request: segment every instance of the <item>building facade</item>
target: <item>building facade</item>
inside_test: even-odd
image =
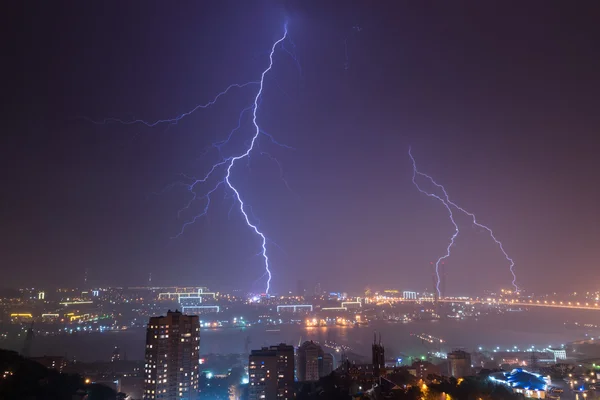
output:
[[[554,358],[554,362],[560,362],[560,360],[566,360],[567,358],[567,354],[565,349],[563,348],[549,348],[548,350],[551,352]]]
[[[427,379],[428,375],[441,375],[440,368],[436,365],[426,361],[418,360],[420,361],[413,362],[412,366],[409,368],[409,372],[417,378],[423,380]]]
[[[457,378],[459,378],[471,375],[472,368],[471,365],[471,355],[463,350],[455,350],[447,355],[450,376]]]
[[[264,347],[259,350],[253,350],[249,357],[249,400],[258,400],[262,399],[267,400],[290,399],[295,398],[294,385],[295,378],[294,373],[294,347],[283,343],[276,346]]]
[[[307,341],[298,347],[296,355],[296,373],[298,381],[318,381],[321,377],[329,375],[333,370],[333,357],[330,353],[325,353],[321,347],[312,341]]]
[[[147,327],[145,358],[144,400],[191,400],[197,398],[198,388],[200,329],[198,316],[189,316],[177,311],[173,312],[169,310],[167,316],[151,317]]]

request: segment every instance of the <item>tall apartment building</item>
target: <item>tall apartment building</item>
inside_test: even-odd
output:
[[[276,346],[264,347],[259,350],[252,350],[249,359],[249,400],[268,400],[291,399],[295,398],[294,385],[294,347],[283,343]]]
[[[330,374],[333,370],[333,357],[331,354],[325,353],[321,347],[312,341],[307,341],[297,348],[296,360],[297,364],[296,371],[298,381],[317,381],[322,377]]]
[[[450,375],[456,378],[459,378],[471,375],[472,370],[471,365],[471,355],[463,350],[455,350],[447,354],[448,364],[449,362],[449,371]]]
[[[169,310],[167,316],[151,317],[147,327],[145,361],[144,400],[192,400],[197,398],[198,388],[199,360],[200,329],[198,316],[192,316],[184,315],[177,310],[173,312]]]

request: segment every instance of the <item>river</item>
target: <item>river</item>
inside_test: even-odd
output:
[[[534,310],[527,312],[517,312],[484,317],[478,320],[457,321],[453,320],[421,321],[394,324],[382,322],[376,322],[360,327],[344,327],[338,326],[315,328],[308,328],[298,325],[284,325],[273,327],[258,325],[242,329],[238,328],[203,329],[201,333],[201,354],[218,353],[244,353],[246,341],[249,340],[249,350],[282,342],[297,345],[300,340],[331,341],[350,346],[353,353],[369,356],[374,331],[380,333],[388,357],[395,357],[401,353],[412,356],[424,355],[428,350],[438,350],[437,345],[425,343],[411,334],[426,333],[444,340],[439,350],[446,351],[459,347],[471,350],[478,347],[491,348],[498,346],[505,349],[515,346],[519,348],[557,346],[592,335],[599,336],[600,332],[565,327],[564,322],[580,320],[600,324],[600,312],[563,310]],[[115,346],[120,348],[123,356],[130,360],[140,360],[144,358],[145,332],[142,328],[127,331],[35,337],[32,348],[32,355],[64,355],[82,361],[109,360]],[[21,337],[0,343],[1,347],[17,350],[22,349],[23,341]]]

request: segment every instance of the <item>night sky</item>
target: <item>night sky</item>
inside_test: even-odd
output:
[[[257,80],[267,65],[269,48],[282,34],[285,20],[301,69],[281,47],[276,51],[258,116],[261,127],[294,150],[278,147],[262,136],[259,147],[280,161],[288,189],[275,162],[259,151],[235,166],[232,178],[270,241],[274,293],[294,289],[299,278],[309,287],[320,281],[324,288],[353,291],[366,288],[433,289],[430,263],[443,254],[454,229],[442,204],[419,193],[411,183],[410,145],[421,170],[445,185],[453,199],[491,227],[515,261],[519,285],[531,291],[598,289],[600,223],[598,154],[600,119],[600,14],[597,2],[500,1],[438,2],[257,2],[253,1],[141,2],[31,2],[7,13],[5,91],[1,167],[0,262],[3,286],[81,285],[86,267],[91,285],[144,285],[151,271],[154,284],[204,284],[217,289],[264,289],[259,241],[243,221],[228,192],[216,191],[209,214],[174,240],[184,221],[203,209],[201,202],[178,218],[177,212],[191,197],[182,186],[155,196],[182,174],[201,176],[219,157],[209,144],[225,138],[236,125],[240,111],[252,103],[257,87],[233,90],[210,109],[200,110],[174,126],[96,125],[80,117],[154,120],[173,117],[211,99],[230,84]],[[507,262],[489,237],[460,216],[461,233],[446,266],[446,294],[474,294],[511,286]],[[243,149],[254,132],[247,118],[224,151],[231,156]]]

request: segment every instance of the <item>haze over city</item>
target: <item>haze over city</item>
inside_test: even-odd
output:
[[[520,399],[589,400],[600,399],[600,287],[597,250],[600,237],[598,145],[600,78],[600,7],[593,1],[410,2],[402,1],[224,1],[182,2],[30,2],[6,6],[6,96],[0,177],[3,186],[0,232],[0,399],[38,400],[514,400]]]
[[[442,256],[454,229],[442,204],[420,193],[413,185],[409,145],[421,170],[446,187],[451,199],[477,215],[479,221],[492,228],[514,262],[519,285],[530,291],[595,289],[598,232],[596,151],[599,120],[597,105],[599,59],[595,4],[582,2],[571,8],[537,3],[444,3],[432,8],[424,3],[388,3],[375,6],[366,3],[268,2],[199,2],[178,7],[163,2],[149,7],[131,1],[114,10],[104,4],[41,4],[15,11],[14,16],[26,16],[28,24],[11,26],[16,41],[11,45],[8,119],[3,174],[3,286],[80,285],[85,275],[97,285],[145,285],[150,273],[157,284],[180,285],[191,281],[224,289],[265,290],[259,240],[244,222],[230,191],[220,188],[213,196],[210,210],[175,239],[183,223],[202,211],[201,200],[178,216],[191,197],[183,187],[164,188],[186,176],[202,176],[220,157],[211,144],[225,139],[237,123],[241,110],[253,103],[256,87],[234,88],[208,108],[198,110],[174,124],[93,124],[110,116],[125,121],[173,118],[212,99],[231,84],[257,81],[268,64],[269,49],[287,24],[289,40],[273,54],[273,67],[266,78],[258,114],[260,127],[285,148],[261,136],[259,149],[234,167],[233,179],[265,237],[273,271],[272,292],[281,293],[294,289],[298,279],[348,291],[392,285],[415,290],[432,290],[432,263]],[[475,294],[511,285],[508,263],[487,234],[459,215],[461,232],[444,266],[448,294]],[[223,154],[236,155],[253,136],[248,113]]]

